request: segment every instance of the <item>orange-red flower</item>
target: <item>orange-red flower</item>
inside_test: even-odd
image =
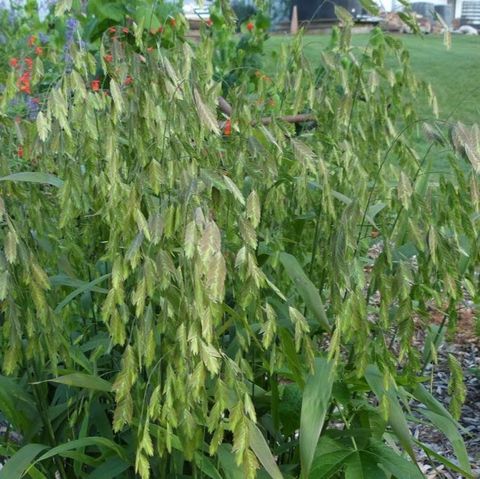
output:
[[[123,27],[122,30],[123,33],[125,34],[129,34],[129,29],[127,27]]]
[[[252,32],[254,28],[254,24],[252,22],[248,22],[246,26],[247,30],[251,32],[251,30]]]
[[[15,58],[11,58],[9,62],[10,66],[16,68],[18,65],[18,59],[14,57]]]
[[[124,85],[128,86],[132,84],[133,82],[133,78],[129,75],[125,78]]]
[[[175,28],[176,24],[176,19],[172,17],[170,18],[169,19],[169,23],[172,28]]]
[[[17,151],[17,155],[19,158],[23,158],[24,154],[24,150],[22,145],[19,145]]]
[[[224,126],[224,135],[226,136],[230,136],[232,131],[231,120],[229,119],[227,119]]]
[[[91,89],[96,92],[100,90],[100,80],[96,79],[91,81]]]
[[[29,57],[28,57],[24,59],[24,63],[25,63],[28,69],[28,70],[32,70],[33,64],[33,60]]]
[[[213,22],[211,18],[208,18],[206,21],[206,23],[207,27],[211,27],[213,24]]]
[[[113,55],[111,54],[106,54],[105,56],[104,54],[104,58],[103,56],[105,62],[107,63],[111,63],[113,60]]]
[[[35,49],[35,53],[37,56],[41,56],[43,53],[43,48],[41,46],[37,46]]]
[[[112,26],[113,27],[109,27],[108,31],[110,32],[108,33],[115,34],[116,32],[116,27]]]
[[[18,81],[17,85],[18,85],[20,91],[27,94],[31,94],[30,81],[30,73],[29,71],[25,71],[21,76]]]
[[[36,41],[36,36],[34,35],[32,35],[28,37],[27,42],[29,46],[33,46],[34,45]]]

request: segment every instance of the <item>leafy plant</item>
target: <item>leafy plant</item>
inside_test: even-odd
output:
[[[49,477],[109,478],[154,477],[390,478],[423,477],[416,463],[415,447],[466,477],[473,477],[456,419],[424,388],[423,363],[434,357],[438,339],[429,340],[424,355],[413,343],[416,327],[428,327],[430,303],[445,313],[447,327],[455,328],[456,306],[465,284],[477,285],[475,270],[478,263],[478,128],[454,125],[449,138],[441,121],[416,117],[416,95],[427,94],[435,105],[431,89],[414,78],[401,42],[374,28],[367,46],[359,51],[350,45],[352,18],[339,7],[342,26],[334,29],[330,47],[321,53],[321,69],[314,69],[302,55],[302,34],[278,54],[271,84],[259,82],[254,92],[251,80],[240,75],[227,91],[232,117],[215,113],[222,87],[216,68],[215,37],[205,28],[199,44],[191,45],[178,35],[166,46],[159,37],[152,50],[148,29],[132,22],[132,37],[120,46],[102,35],[100,63],[85,49],[72,49],[72,67],[48,91],[46,102],[35,121],[8,117],[7,102],[18,93],[14,76],[10,76],[2,100],[0,176],[3,251],[0,257],[1,341],[0,411],[9,426],[2,438],[1,454],[9,458],[0,478]],[[420,415],[448,436],[456,451],[457,465],[412,438],[408,425]],[[432,167],[437,150],[450,150],[451,174],[439,177]],[[411,133],[424,124],[432,142],[427,152],[415,152]],[[223,41],[230,42],[235,22],[225,3],[220,1]],[[308,110],[315,117],[309,129],[297,131],[286,119]],[[266,94],[278,97],[277,109],[266,118],[254,101]],[[462,397],[455,395],[453,412],[457,412]],[[455,386],[461,383],[461,372],[455,369]],[[97,80],[99,64],[103,71],[103,82]],[[237,65],[226,56],[225,67]]]

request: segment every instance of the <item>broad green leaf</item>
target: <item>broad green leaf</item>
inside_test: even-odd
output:
[[[57,177],[51,174],[38,172],[22,172],[18,173],[14,173],[3,177],[0,177],[0,181],[26,182],[33,183],[49,184],[59,188],[63,185],[63,181]]]
[[[312,464],[310,472],[309,479],[329,479],[343,467],[350,456],[356,452],[352,448],[347,448],[343,445],[326,436],[322,436],[319,441]]]
[[[43,450],[48,449],[48,446],[32,443],[23,447],[19,450],[10,458],[8,460],[4,466],[0,471],[0,479],[21,479],[27,469],[35,459]]]
[[[348,457],[345,462],[345,479],[387,479],[385,472],[378,466],[374,457],[362,451],[356,451]]]
[[[307,307],[313,313],[323,329],[330,331],[330,325],[326,315],[323,303],[317,289],[307,276],[299,263],[295,257],[287,253],[281,253],[279,257],[288,275],[293,282],[298,292],[304,300]]]
[[[374,456],[378,464],[381,464],[384,469],[398,479],[423,479],[424,477],[418,466],[405,458],[397,454],[391,449],[378,440],[370,439],[370,443],[367,451]]]
[[[250,447],[253,451],[262,465],[268,473],[272,479],[284,479],[281,473],[266,441],[260,429],[250,420],[249,429],[249,443]]]
[[[67,375],[56,377],[58,378],[49,379],[48,381],[75,387],[100,391],[107,392],[112,392],[112,384],[109,382],[97,376],[80,373],[73,373]]]
[[[386,394],[388,401],[388,420],[391,426],[399,440],[402,446],[408,453],[413,460],[416,461],[415,454],[412,447],[413,441],[408,426],[407,421],[397,397],[397,391],[393,387],[388,390],[385,390],[383,382],[383,377],[380,371],[376,365],[370,365],[366,367],[365,377],[372,390],[380,401],[381,401]]]
[[[300,455],[302,470],[302,477],[308,478],[317,446],[324,423],[325,417],[328,411],[334,378],[334,363],[324,358],[317,358],[315,362],[314,374],[308,375],[303,395],[299,433]]]

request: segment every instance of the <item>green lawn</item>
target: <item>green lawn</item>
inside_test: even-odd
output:
[[[452,48],[448,51],[443,43],[443,36],[425,36],[421,38],[411,35],[402,35],[401,38],[411,53],[412,66],[419,77],[431,83],[438,100],[441,118],[453,120],[459,120],[469,123],[480,123],[480,37],[452,36]],[[318,52],[328,44],[329,35],[306,35],[305,40],[305,54],[313,63],[318,57]],[[267,43],[267,52],[277,49],[280,44],[290,41],[290,36],[273,36]],[[362,46],[366,43],[367,35],[356,35],[353,39],[354,45]]]

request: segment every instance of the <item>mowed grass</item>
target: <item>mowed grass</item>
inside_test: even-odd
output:
[[[418,77],[430,83],[437,97],[441,119],[452,121],[461,121],[467,123],[480,123],[480,36],[474,37],[456,35],[452,36],[452,47],[448,51],[443,43],[443,36],[437,35],[431,35],[420,37],[412,35],[399,35],[410,52],[412,67]],[[329,42],[329,35],[306,35],[304,41],[304,50],[306,57],[314,63],[319,61],[319,53]],[[269,52],[276,51],[282,43],[292,41],[289,35],[274,36],[268,40],[266,48],[267,56]],[[369,35],[360,34],[353,36],[353,44],[359,48],[365,45]],[[424,103],[419,99],[420,104]]]

